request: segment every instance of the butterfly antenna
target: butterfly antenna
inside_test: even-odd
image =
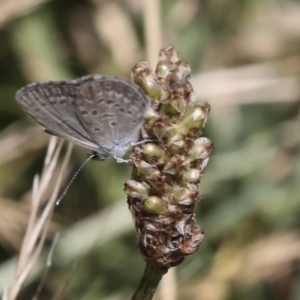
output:
[[[73,176],[69,183],[61,195],[56,202],[56,205],[59,205],[61,201],[66,194],[68,190],[73,183],[76,178],[85,165],[92,159],[96,157],[96,155],[95,154],[91,154],[82,164],[78,169],[76,172]]]

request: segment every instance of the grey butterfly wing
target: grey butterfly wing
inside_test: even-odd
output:
[[[138,133],[144,121],[145,114],[150,102],[141,89],[134,84],[122,79],[111,77],[95,76],[93,81],[82,85],[78,96],[75,102],[75,112],[82,125],[97,144],[109,150],[113,154],[117,156],[123,156],[132,142],[136,141]]]
[[[74,143],[93,150],[97,151],[98,147],[92,140],[90,136],[82,126],[76,117],[74,109],[74,102],[78,95],[81,84],[91,81],[92,79],[88,77],[83,78],[78,80],[74,80],[70,82],[61,81],[43,82],[39,82],[31,84],[19,90],[16,95],[16,100],[25,112],[29,114],[31,117],[45,128],[47,132],[57,136],[62,137]]]

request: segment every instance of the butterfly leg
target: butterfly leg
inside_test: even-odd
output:
[[[121,158],[114,155],[115,156],[113,156],[117,163],[130,163],[131,161],[131,159],[127,159],[129,160]]]
[[[156,142],[154,140],[146,139],[138,142],[132,142],[130,145],[131,147],[142,144],[149,142]]]

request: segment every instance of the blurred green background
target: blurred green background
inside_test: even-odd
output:
[[[33,81],[71,79],[88,74],[104,74],[129,78],[131,68],[140,61],[159,56],[153,52],[146,41],[152,38],[145,29],[145,18],[152,20],[154,29],[156,19],[160,20],[159,32],[162,42],[158,48],[173,46],[192,67],[191,81],[199,101],[207,101],[213,106],[203,134],[214,142],[215,148],[200,187],[202,199],[197,208],[197,223],[204,227],[206,236],[198,252],[185,260],[170,276],[171,285],[164,281],[156,299],[217,300],[295,300],[300,299],[300,84],[300,1],[243,0],[215,1],[201,0],[161,0],[159,11],[148,9],[139,0],[112,1],[88,0],[1,0],[0,5],[0,258],[0,291],[11,281],[13,262],[19,251],[28,218],[31,188],[34,174],[41,172],[49,137],[19,108],[14,99],[16,90]],[[62,235],[38,299],[129,299],[143,272],[144,263],[138,252],[135,239],[136,234],[127,208],[123,184],[130,176],[130,166],[117,163],[110,159],[104,162],[90,162],[82,171],[55,212],[45,247],[49,247],[55,232],[60,231]],[[42,262],[31,274],[18,299],[33,299],[45,268]],[[63,185],[64,187],[84,160],[87,151],[75,146]]]

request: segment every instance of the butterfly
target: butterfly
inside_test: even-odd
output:
[[[32,83],[20,89],[16,94],[16,99],[21,108],[43,127],[45,132],[63,138],[88,149],[92,150],[96,158],[100,160],[104,160],[110,156],[117,158],[123,157],[132,144],[137,140],[138,134],[144,122],[146,112],[149,106],[149,99],[142,90],[136,85],[128,81],[114,77],[108,77],[100,75],[82,77],[71,81],[49,81]]]

